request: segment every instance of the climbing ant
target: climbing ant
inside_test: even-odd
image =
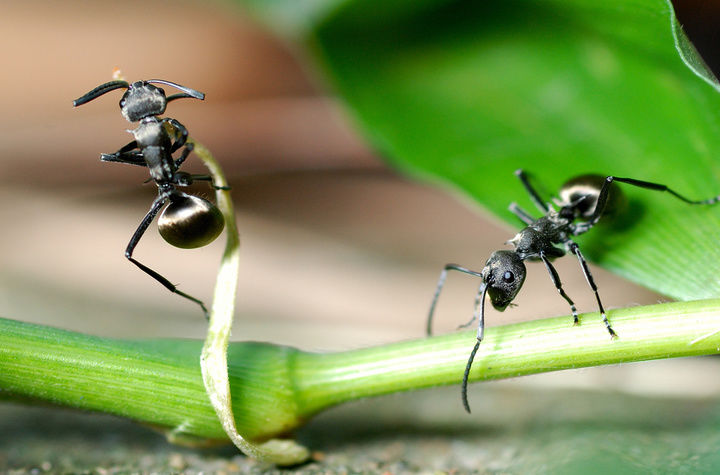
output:
[[[492,305],[497,311],[504,311],[520,291],[526,276],[525,260],[543,262],[557,291],[569,304],[575,325],[579,323],[577,310],[573,302],[563,289],[559,276],[551,261],[570,252],[576,256],[587,282],[594,293],[603,321],[612,339],[617,337],[608,320],[592,275],[585,259],[573,237],[585,233],[597,223],[603,215],[615,211],[622,201],[621,191],[615,183],[623,183],[646,189],[667,192],[690,205],[706,205],[720,202],[720,196],[700,201],[690,200],[664,185],[630,178],[622,178],[613,176],[585,175],[571,179],[560,188],[559,199],[554,199],[557,210],[549,203],[543,200],[530,183],[522,169],[515,172],[535,206],[544,214],[537,220],[513,202],[508,208],[527,226],[506,243],[513,244],[514,250],[498,250],[491,255],[482,271],[478,272],[455,264],[447,264],[441,273],[429,311],[426,332],[431,335],[433,314],[448,271],[453,270],[482,278],[475,300],[473,318],[461,327],[468,326],[478,318],[477,342],[471,352],[463,374],[461,394],[463,406],[467,412],[471,413],[467,397],[468,378],[473,361],[483,337],[484,329],[485,297],[489,294]]]
[[[204,93],[167,81],[155,79],[130,83],[123,80],[116,80],[100,85],[74,101],[73,105],[77,107],[116,89],[127,89],[119,103],[123,117],[130,122],[139,122],[138,128],[130,131],[136,139],[111,154],[101,154],[101,161],[122,163],[147,167],[150,174],[150,181],[154,181],[158,188],[158,196],[153,202],[150,209],[133,235],[125,251],[125,257],[143,271],[159,282],[170,291],[198,304],[208,319],[208,311],[202,301],[177,289],[169,280],[132,257],[135,247],[159,211],[170,202],[158,219],[159,231],[162,237],[173,246],[187,249],[201,247],[210,243],[220,234],[224,226],[223,216],[216,206],[205,199],[176,190],[177,186],[187,186],[198,180],[213,182],[211,176],[191,174],[177,170],[195,147],[192,143],[187,143],[188,131],[180,122],[171,118],[158,118],[165,110],[168,102],[182,98],[204,99]],[[166,84],[183,91],[166,97],[164,90],[150,83]],[[183,152],[176,160],[172,154],[184,146]],[[217,189],[225,188],[212,185]]]

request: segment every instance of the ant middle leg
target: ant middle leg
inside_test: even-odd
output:
[[[136,141],[132,141],[121,148],[117,152],[110,154],[101,154],[100,160],[106,162],[114,162],[130,164],[141,166],[147,166],[142,153],[139,149]]]
[[[509,211],[511,212],[523,222],[524,224],[529,225],[536,221],[531,215],[521,208],[513,201],[509,206]]]
[[[166,278],[157,272],[136,260],[132,256],[134,250],[140,240],[151,223],[175,190],[163,192],[155,199],[150,209],[133,235],[125,251],[125,257],[144,272],[152,277],[170,291],[196,303],[201,307],[206,319],[209,319],[209,314],[203,302],[196,298],[177,289],[178,288]]]
[[[573,241],[568,241],[569,249],[578,259],[587,282],[593,291],[604,323],[612,339],[618,336],[612,328],[607,318],[606,313],[599,296],[598,289],[595,283],[586,260],[580,250],[578,245]]]
[[[562,287],[562,284],[559,275],[554,267],[549,260],[544,254],[540,254],[540,258],[543,262],[550,276],[553,283],[560,294],[566,301],[570,306],[574,322],[574,326],[579,324],[579,319],[575,304],[574,303],[571,298],[567,295]]]

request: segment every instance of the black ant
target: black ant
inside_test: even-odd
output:
[[[72,103],[77,107],[116,89],[127,89],[119,103],[123,117],[130,122],[139,122],[138,128],[130,131],[136,139],[111,154],[101,154],[101,161],[122,163],[147,167],[150,174],[150,181],[154,181],[158,188],[158,196],[153,202],[150,209],[133,235],[125,251],[126,258],[169,290],[198,304],[208,319],[208,311],[202,301],[179,290],[169,280],[132,257],[135,247],[159,211],[170,202],[158,219],[159,232],[168,243],[181,248],[196,248],[209,244],[220,234],[224,226],[223,216],[216,206],[205,199],[176,190],[176,186],[188,186],[196,180],[213,182],[211,176],[191,174],[177,170],[195,147],[192,143],[187,143],[188,131],[180,122],[171,118],[158,118],[165,110],[168,102],[182,98],[204,99],[204,93],[167,81],[157,79],[130,83],[123,80],[115,80],[98,86]],[[165,97],[165,90],[150,83],[159,83],[174,87],[183,92]],[[172,154],[184,146],[183,152],[176,160]],[[174,132],[173,138],[168,129]],[[223,188],[212,185],[218,190]]]
[[[516,170],[516,174],[535,205],[544,215],[537,220],[515,203],[510,203],[509,210],[527,226],[506,243],[514,245],[515,250],[500,250],[493,253],[487,261],[482,271],[478,272],[453,264],[447,264],[441,273],[429,312],[426,331],[430,335],[435,307],[449,270],[459,271],[483,279],[475,299],[473,318],[461,327],[467,327],[478,318],[479,322],[476,343],[470,354],[463,376],[461,393],[463,406],[470,413],[467,392],[468,377],[473,361],[483,337],[484,328],[485,298],[488,293],[492,304],[497,311],[504,311],[520,291],[526,276],[525,260],[542,261],[559,293],[570,306],[575,326],[579,323],[577,310],[573,302],[563,289],[559,276],[551,261],[570,252],[577,257],[586,280],[594,293],[603,321],[612,339],[617,337],[608,320],[595,283],[586,261],[577,244],[571,237],[585,233],[597,223],[603,215],[616,211],[623,201],[621,190],[614,183],[618,182],[656,191],[665,191],[690,205],[706,205],[720,202],[720,196],[695,202],[686,198],[664,185],[640,180],[612,176],[584,175],[569,180],[560,188],[559,199],[553,199],[558,210],[541,198],[522,170]]]

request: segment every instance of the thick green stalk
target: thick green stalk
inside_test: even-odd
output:
[[[235,305],[239,266],[240,248],[240,241],[227,180],[220,166],[208,149],[189,137],[188,142],[193,144],[195,152],[209,170],[216,188],[217,205],[224,217],[227,241],[219,268],[207,333],[200,359],[200,367],[208,397],[226,434],[243,453],[256,459],[282,465],[292,465],[303,462],[309,458],[310,454],[306,448],[289,439],[271,439],[258,444],[248,440],[245,434],[238,431],[232,401],[227,354],[230,333],[235,312]],[[241,419],[245,416],[240,414]]]
[[[205,393],[199,363],[202,342],[183,340],[123,341],[90,336],[47,327],[0,319],[0,392],[20,400],[35,399],[68,406],[111,413],[169,429],[174,435],[221,439],[227,438]],[[264,440],[286,433],[325,408],[354,399],[437,385],[458,384],[474,340],[473,332],[463,332],[342,353],[317,354],[269,344],[257,343],[232,343],[228,350],[229,375],[238,431],[250,440]],[[469,381],[495,379],[579,367],[672,357],[720,353],[720,299],[613,310],[608,314],[620,338],[611,341],[597,314],[582,315],[582,325],[573,327],[569,316],[489,328],[476,358]]]

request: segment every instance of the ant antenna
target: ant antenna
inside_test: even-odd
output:
[[[76,107],[84,104],[97,98],[106,93],[116,89],[125,88],[127,89],[129,86],[129,82],[122,80],[116,80],[101,85],[95,88],[79,98],[73,101],[73,106]]]
[[[471,413],[467,395],[467,390],[469,375],[473,361],[484,335],[484,328],[485,298],[489,287],[484,282],[478,292],[478,297],[475,302],[476,314],[473,318],[473,320],[477,317],[479,318],[479,324],[477,334],[477,340],[473,349],[470,355],[463,374],[461,393],[462,403],[467,413]],[[480,313],[477,315],[477,307],[480,303]]]
[[[184,93],[177,93],[166,97],[166,102],[170,102],[177,99],[184,98],[195,98],[192,95]]]
[[[190,97],[202,100],[205,98],[205,94],[196,90],[168,81],[155,79],[145,81],[148,83],[158,83],[168,85],[176,88],[184,92],[188,96],[181,96],[177,95],[173,98]]]

